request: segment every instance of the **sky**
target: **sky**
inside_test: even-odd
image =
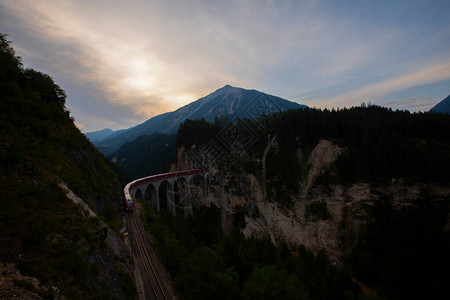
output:
[[[257,90],[313,107],[330,108],[357,106],[364,102],[413,111],[426,111],[450,94],[450,0],[400,1],[263,1],[213,1],[167,0],[163,1],[95,0],[0,0],[0,32],[8,34],[17,55],[21,56],[25,67],[30,67],[50,75],[67,92],[67,107],[75,118],[77,126],[84,132],[110,128],[115,130],[139,124],[156,115],[176,109],[209,94],[227,84],[238,87]]]

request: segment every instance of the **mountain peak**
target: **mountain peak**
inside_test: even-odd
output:
[[[85,135],[91,142],[98,141],[102,140],[106,138],[114,132],[114,131],[108,128],[107,128],[93,132],[89,132],[85,133]]]
[[[116,134],[112,134],[100,142],[96,143],[97,148],[105,155],[110,155],[126,142],[133,140],[144,134],[148,135],[157,132],[168,134],[176,133],[181,123],[188,119],[193,120],[203,118],[209,122],[214,122],[216,117],[227,116],[230,120],[234,120],[238,118],[255,118],[263,114],[269,115],[279,111],[283,111],[291,109],[305,108],[306,106],[293,102],[255,90],[244,89],[227,84],[212,93],[199,99],[176,110],[152,118],[141,124]]]
[[[221,88],[220,88],[216,91],[229,91],[235,89],[239,89],[228,84],[227,84]]]
[[[430,110],[431,112],[444,113],[449,113],[450,115],[450,95],[448,96],[437,104],[431,109]]]

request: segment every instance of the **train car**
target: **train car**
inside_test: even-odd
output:
[[[127,211],[133,211],[134,209],[134,203],[132,199],[124,199],[124,209]]]
[[[130,186],[128,185],[124,188],[123,193],[123,206],[125,211],[133,211],[134,209],[134,201],[133,201],[129,191]]]

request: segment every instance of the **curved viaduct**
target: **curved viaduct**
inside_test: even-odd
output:
[[[162,209],[170,210],[175,216],[177,211],[178,210],[182,210],[185,216],[192,215],[192,190],[197,187],[193,184],[198,178],[203,176],[203,170],[199,169],[195,169],[193,170],[188,170],[159,174],[141,178],[133,181],[127,184],[124,189],[125,198],[131,200],[134,198],[138,198],[149,201],[152,207],[159,211]]]

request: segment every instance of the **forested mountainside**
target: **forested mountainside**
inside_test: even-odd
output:
[[[450,160],[450,117],[444,114],[418,113],[412,114],[406,111],[395,111],[385,108],[371,105],[335,111],[312,109],[291,110],[269,117],[265,117],[249,122],[241,122],[234,126],[230,124],[211,124],[201,121],[196,122],[186,121],[178,133],[178,147],[187,148],[194,144],[209,142],[219,138],[230,132],[237,132],[243,137],[247,131],[250,144],[245,146],[246,139],[230,138],[225,145],[219,144],[225,153],[229,147],[235,150],[228,154],[237,157],[248,155],[252,158],[244,164],[248,170],[261,169],[261,161],[259,161],[268,144],[275,136],[276,150],[272,149],[268,154],[271,158],[267,163],[266,168],[282,180],[289,182],[289,178],[299,179],[306,174],[307,164],[302,164],[297,156],[307,157],[298,153],[298,147],[312,150],[321,139],[326,139],[346,150],[338,160],[320,173],[320,180],[324,183],[347,183],[365,180],[376,182],[386,182],[392,179],[402,179],[412,182],[425,182],[448,183],[450,178]],[[264,130],[257,129],[264,125]]]
[[[198,297],[200,286],[206,286],[210,297],[216,297],[223,286],[236,295],[255,297],[276,290],[273,295],[288,298],[295,295],[303,299],[446,299],[450,296],[444,274],[450,266],[450,220],[450,117],[442,114],[398,112],[370,104],[350,109],[336,110],[305,109],[288,111],[252,121],[242,120],[236,124],[216,122],[211,124],[204,120],[186,121],[179,129],[177,140],[178,169],[201,168],[205,170],[205,182],[199,193],[193,219],[187,224],[167,216],[160,218],[150,214],[148,221],[163,250],[165,261],[180,290],[192,299]],[[205,217],[204,206],[219,209],[215,218]],[[202,234],[203,222],[218,224],[215,229]],[[188,280],[187,269],[197,274],[194,280]],[[278,252],[268,247],[267,240],[278,246]],[[196,244],[185,238],[190,234],[195,236]],[[351,281],[358,283],[361,290],[352,286]],[[199,260],[197,264],[189,262],[194,258]],[[295,283],[296,289],[286,282]]]
[[[151,135],[143,135],[132,141],[128,142],[123,145],[114,153],[107,157],[114,163],[127,175],[130,181],[139,178],[155,174],[167,172],[176,161],[176,134],[170,135],[155,133]]]
[[[119,213],[120,201],[120,184],[116,175],[107,162],[74,124],[74,120],[65,106],[66,94],[48,75],[32,69],[23,68],[20,58],[16,56],[6,35],[1,34],[0,39],[0,195],[1,202],[0,219],[0,255],[2,266],[0,299],[14,297],[34,299],[44,298],[69,299],[127,298],[135,295],[134,283],[129,270],[128,254],[125,247],[121,248],[121,240],[114,235],[122,227]],[[89,211],[74,203],[80,199],[84,200],[93,212]]]

